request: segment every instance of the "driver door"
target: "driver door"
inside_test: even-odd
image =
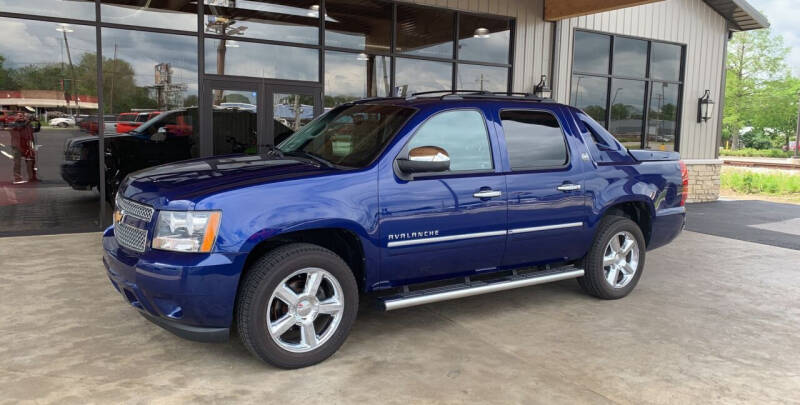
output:
[[[391,284],[423,281],[493,270],[501,264],[506,240],[506,219],[505,178],[495,170],[498,166],[492,153],[492,140],[482,110],[470,108],[444,111],[435,114],[421,123],[400,154],[401,158],[407,157],[410,150],[419,147],[437,147],[446,151],[450,158],[450,169],[445,172],[416,174],[411,177],[399,172],[396,165],[382,168],[379,187],[380,215],[380,232],[383,255],[381,278]]]

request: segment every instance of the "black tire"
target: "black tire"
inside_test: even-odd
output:
[[[288,369],[300,368],[316,364],[326,359],[336,352],[346,339],[355,320],[358,308],[358,287],[352,271],[340,257],[329,250],[316,245],[304,243],[295,243],[276,248],[255,261],[247,270],[241,285],[237,301],[236,317],[238,333],[245,347],[256,357],[277,367]],[[328,339],[311,351],[298,353],[287,350],[278,345],[269,332],[267,324],[267,308],[273,292],[284,280],[295,272],[306,268],[318,268],[326,271],[335,278],[341,288],[344,303],[339,323]]]
[[[61,128],[65,128],[68,127],[68,124],[64,122],[60,122],[62,123],[58,123],[57,126]]]
[[[598,225],[594,240],[589,251],[579,264],[584,269],[585,274],[577,280],[584,292],[598,298],[611,300],[625,297],[634,289],[642,274],[645,264],[646,248],[643,233],[637,224],[628,218],[614,215],[608,215],[602,219]],[[638,265],[633,276],[625,286],[615,288],[606,278],[606,272],[602,262],[611,238],[622,232],[626,232],[633,236],[638,245]]]

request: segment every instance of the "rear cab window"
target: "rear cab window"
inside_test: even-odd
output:
[[[567,165],[569,158],[565,136],[558,120],[551,112],[539,110],[509,109],[500,111],[501,124],[502,124],[511,171],[539,170],[553,168],[560,168]]]

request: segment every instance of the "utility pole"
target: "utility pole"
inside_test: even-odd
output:
[[[800,92],[798,95],[799,100],[798,103],[798,120],[796,126],[796,141],[794,150],[794,154],[793,158],[796,159],[800,159]]]
[[[114,48],[114,56],[112,62],[112,68],[110,84],[110,92],[109,97],[110,101],[109,112],[114,115],[114,109],[113,105],[114,101],[114,87],[116,71],[117,53],[118,44],[115,41]]]

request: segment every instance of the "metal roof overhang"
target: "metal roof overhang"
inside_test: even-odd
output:
[[[703,0],[713,9],[728,20],[730,29],[736,31],[744,31],[765,28],[769,27],[769,22],[766,17],[754,8],[745,0]]]

